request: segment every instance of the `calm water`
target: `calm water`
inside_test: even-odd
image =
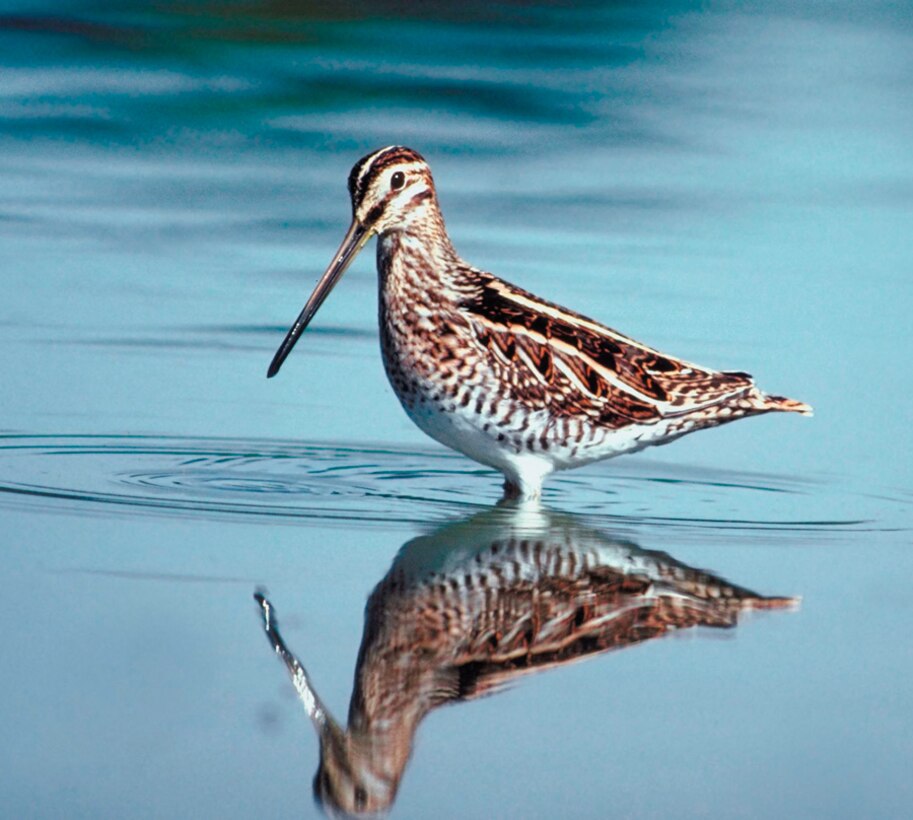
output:
[[[797,13],[791,4],[469,5],[425,4],[421,16],[391,4],[23,3],[0,10],[0,412],[0,572],[5,583],[0,650],[0,796],[9,817],[319,817],[311,788],[317,770],[327,807],[391,804],[393,817],[897,817],[913,815],[913,647],[911,443],[908,369],[913,284],[913,6],[840,2]],[[816,418],[764,417],[683,439],[671,447],[553,477],[538,515],[495,510],[500,477],[426,440],[404,416],[383,375],[376,338],[375,276],[370,252],[355,264],[275,380],[265,381],[266,364],[349,224],[345,174],[362,153],[394,141],[419,149],[432,163],[452,238],[467,260],[675,354],[715,367],[750,370],[765,388],[813,403]],[[264,632],[255,590],[274,604],[284,639],[330,717],[316,734]],[[440,622],[430,589],[483,583],[458,627]]]

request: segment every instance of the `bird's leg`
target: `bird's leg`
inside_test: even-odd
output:
[[[507,501],[518,500],[521,496],[521,489],[519,484],[513,482],[506,478],[503,485],[503,493],[502,500]]]
[[[506,477],[503,487],[503,495],[498,503],[502,505],[515,506],[524,506],[528,504],[535,506],[540,505],[542,485],[540,481],[526,481],[522,477],[515,481]]]

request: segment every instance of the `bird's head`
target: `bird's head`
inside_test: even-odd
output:
[[[355,257],[372,236],[405,229],[428,218],[437,208],[433,182],[429,166],[417,151],[401,146],[388,146],[363,157],[352,168],[348,181],[353,213],[352,222],[339,248],[271,362],[267,377],[274,376],[317,311]]]

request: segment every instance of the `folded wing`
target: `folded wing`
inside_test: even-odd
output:
[[[555,305],[489,275],[479,273],[478,289],[460,305],[476,336],[477,343],[488,350],[494,366],[522,399],[534,405],[549,406],[552,413],[584,415],[619,424],[636,422],[647,423],[728,402],[750,390],[754,383],[747,373],[714,371],[660,353],[588,318]]]

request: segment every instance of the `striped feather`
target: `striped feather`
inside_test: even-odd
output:
[[[588,318],[541,299],[528,292],[485,273],[474,270],[478,283],[474,292],[460,304],[460,309],[470,316],[477,343],[488,350],[502,368],[515,371],[512,381],[523,384],[537,383],[548,389],[546,403],[553,412],[593,415],[593,402],[600,414],[619,416],[643,424],[666,417],[685,414],[736,399],[751,389],[754,383],[747,373],[714,371],[658,352]]]

